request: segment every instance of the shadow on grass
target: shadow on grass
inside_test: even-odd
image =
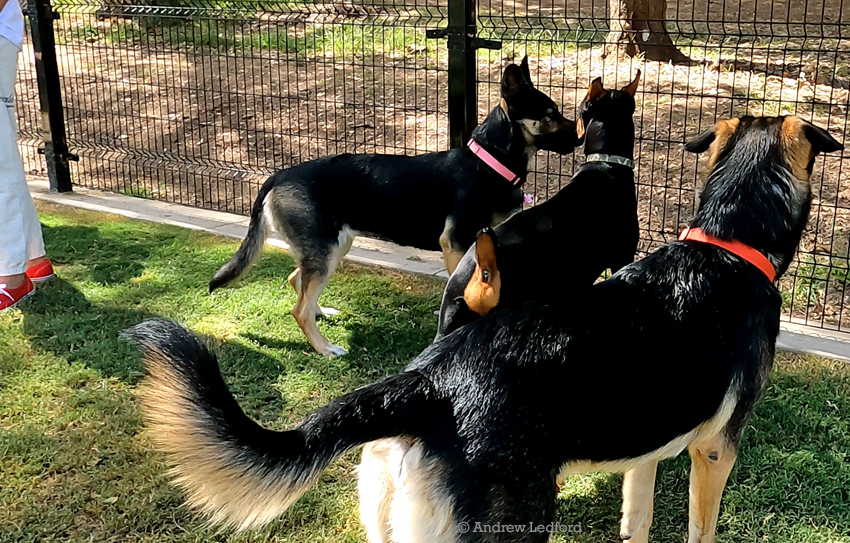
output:
[[[346,340],[352,353],[336,363],[315,354],[289,313],[294,297],[285,278],[295,265],[289,254],[267,250],[248,278],[208,296],[207,280],[226,259],[227,247],[209,248],[213,238],[177,229],[127,221],[102,221],[93,225],[63,224],[43,227],[49,253],[64,275],[40,286],[38,294],[22,306],[23,330],[32,347],[134,384],[143,374],[136,349],[120,338],[120,331],[155,315],[187,323],[210,320],[222,323],[221,329],[236,332],[225,342],[210,337],[207,342],[220,351],[223,362],[238,374],[238,382],[257,380],[272,382],[283,373],[295,371],[315,373],[326,381],[335,379],[352,387],[397,371],[429,344],[435,332],[436,319],[431,312],[439,303],[433,284],[405,275],[348,265],[334,275],[322,301],[343,309],[343,316],[321,319],[320,327],[336,341]]]
[[[77,258],[87,264],[92,281],[106,285],[118,285],[140,275],[144,269],[143,263],[148,259],[157,245],[157,240],[145,239],[137,239],[131,244],[126,243],[123,239],[101,234],[98,228],[87,226],[67,226],[53,227],[43,226],[43,234],[46,239],[57,237],[77,241],[69,249],[78,251]]]
[[[105,374],[133,381],[141,375],[141,368],[129,345],[118,337],[120,331],[154,315],[141,311],[134,311],[90,303],[83,294],[70,283],[60,278],[56,278],[38,288],[38,294],[20,308],[23,315],[23,330],[33,348],[50,353],[71,363],[78,361],[89,367]]]
[[[793,359],[785,355],[778,361],[769,389],[749,425],[741,444],[738,461],[724,493],[718,527],[718,541],[850,542],[850,516],[847,509],[850,497],[850,372],[844,364],[816,359]],[[559,499],[556,518],[561,524],[582,523],[582,535],[565,541],[617,541],[620,514],[622,475],[592,474],[572,478],[568,483],[568,491]],[[688,531],[688,478],[690,463],[686,452],[678,457],[661,463],[656,483],[655,510],[651,539],[658,542],[681,543]],[[564,431],[569,432],[569,415],[565,414]]]
[[[150,444],[135,442],[142,426],[129,388],[141,375],[138,351],[119,337],[119,331],[154,315],[199,323],[190,327],[228,339],[205,338],[221,361],[227,382],[250,417],[271,428],[286,427],[335,396],[398,371],[431,342],[436,324],[432,312],[440,298],[436,285],[408,276],[347,265],[332,279],[322,303],[344,311],[339,317],[323,320],[320,326],[334,341],[347,340],[351,355],[331,360],[314,354],[287,313],[294,298],[284,282],[293,260],[281,253],[268,250],[250,277],[234,288],[212,297],[205,294],[205,281],[232,252],[234,245],[172,228],[103,221],[96,227],[76,225],[45,228],[49,251],[65,276],[41,287],[38,295],[22,306],[24,337],[33,350],[85,366],[115,380],[104,383],[93,372],[72,370],[59,376],[53,394],[33,394],[31,403],[58,410],[45,416],[45,425],[26,424],[0,435],[0,447],[9,463],[26,467],[33,475],[21,475],[28,492],[14,492],[14,526],[34,526],[20,532],[31,540],[107,538],[132,539],[137,532],[153,534],[149,541],[189,541],[212,537],[198,518],[182,510],[172,517],[183,496],[166,485],[159,458],[150,454]],[[770,388],[744,436],[739,461],[724,495],[717,543],[736,541],[850,542],[850,369],[822,360],[786,357],[778,363]],[[357,454],[350,454],[330,467],[319,483],[265,534],[297,542],[356,540],[356,497],[351,470]],[[554,536],[553,542],[617,541],[619,519],[621,475],[590,475],[572,479],[558,503],[556,522],[583,525],[577,537]],[[688,458],[682,457],[662,463],[658,474],[653,542],[680,543],[687,532]],[[600,382],[600,408],[623,409],[624,426],[610,431],[628,431],[628,400],[604,398],[605,384]],[[26,347],[24,342],[0,362],[1,372],[20,372]],[[564,413],[563,432],[570,432],[570,419],[582,413]],[[39,362],[59,374],[51,357]],[[92,525],[75,526],[86,513]],[[110,496],[120,496],[119,502],[103,502]],[[25,406],[9,413],[29,413]],[[33,372],[31,381],[45,386]],[[134,262],[123,265],[122,253]]]
[[[115,377],[133,383],[141,377],[142,369],[137,348],[120,337],[120,331],[162,313],[146,308],[159,297],[167,298],[182,294],[193,288],[203,289],[205,285],[193,286],[191,276],[181,281],[168,282],[158,281],[148,284],[140,279],[151,261],[174,265],[175,275],[179,275],[180,263],[170,261],[169,254],[186,239],[186,234],[175,235],[154,227],[154,232],[140,231],[138,235],[128,240],[125,231],[111,232],[93,226],[63,225],[43,228],[49,253],[55,264],[71,266],[72,281],[86,281],[98,295],[88,297],[71,282],[59,277],[38,286],[38,294],[20,306],[23,317],[23,330],[32,348],[54,355],[71,363],[78,362],[105,375]],[[234,344],[225,350],[238,360],[250,360],[257,369],[265,369],[253,377],[268,378],[274,361],[261,354]],[[181,321],[193,307],[175,307],[169,318]]]

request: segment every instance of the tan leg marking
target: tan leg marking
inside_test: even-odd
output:
[[[293,289],[295,290],[296,294],[300,293],[301,287],[301,271],[300,267],[296,267],[296,268],[288,277],[288,281]]]
[[[355,238],[354,234],[349,228],[345,228],[340,232],[339,239],[339,244],[333,254],[330,262],[328,266],[328,276],[333,274],[344,257],[350,250]],[[329,307],[323,307],[319,305],[317,299],[316,310],[317,315],[328,317],[340,314],[339,310]]]
[[[722,493],[737,457],[736,449],[722,434],[712,438],[698,441],[689,445],[689,452],[692,462],[690,476],[689,536],[688,543],[713,543],[719,512]]]
[[[626,472],[624,476],[623,491],[623,503],[620,536],[623,540],[627,540],[631,543],[649,543],[649,532],[653,515],[653,504],[655,483],[657,468],[657,461],[650,461]]]
[[[294,318],[315,350],[321,354],[328,356],[338,356],[348,353],[344,348],[331,343],[321,334],[316,323],[316,319],[318,308],[318,300],[330,276],[308,276],[302,277],[301,288],[295,306],[292,311]]]
[[[445,251],[444,249],[443,256],[444,262],[447,270],[449,274],[452,274],[457,267],[460,261],[465,253],[461,251],[453,250]]]
[[[347,354],[346,349],[331,343],[321,334],[315,321],[318,314],[332,315],[338,313],[336,310],[320,307],[318,303],[319,298],[329,279],[351,247],[355,236],[351,230],[346,227],[340,231],[338,243],[326,264],[327,268],[325,276],[315,276],[305,277],[300,267],[290,275],[290,280],[299,283],[298,297],[292,313],[311,345],[321,354],[328,356],[337,356]]]
[[[447,218],[444,229],[439,239],[439,241],[443,255],[444,263],[449,274],[453,273],[464,254],[464,252],[460,251],[454,247],[451,241],[451,234],[454,228],[454,223],[451,218]]]

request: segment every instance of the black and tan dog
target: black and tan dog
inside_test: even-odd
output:
[[[373,542],[545,542],[555,509],[555,481],[559,472],[593,469],[636,473],[625,489],[631,541],[646,542],[651,518],[656,463],[688,449],[692,459],[689,543],[712,543],[722,494],[744,429],[767,385],[779,327],[781,297],[773,282],[788,269],[807,221],[811,198],[809,179],[816,154],[843,148],[825,131],[795,117],[745,118],[723,121],[688,145],[693,152],[710,151],[711,173],[702,192],[698,212],[682,238],[629,265],[602,283],[520,306],[503,308],[463,327],[430,346],[402,372],[332,401],[289,432],[265,430],[245,416],[223,382],[216,360],[191,334],[171,322],[148,321],[129,332],[147,351],[143,408],[158,446],[170,456],[177,482],[214,521],[244,529],[264,525],[287,509],[338,455],[360,444],[393,437],[403,470],[383,479],[366,465],[360,474],[362,516]],[[599,407],[600,389],[609,397],[622,399],[622,406]],[[509,531],[492,528],[497,524],[526,527]]]
[[[614,272],[633,261],[639,238],[633,156],[635,136],[633,117],[636,107],[635,98],[640,76],[639,70],[634,80],[620,90],[605,91],[600,77],[593,80],[580,106],[578,134],[585,137],[585,163],[566,186],[550,199],[530,209],[514,215],[493,230],[486,230],[467,252],[448,281],[441,304],[437,339],[486,314],[498,306],[505,307],[550,294],[553,288],[575,288],[580,285],[591,285],[606,268]],[[557,270],[558,281],[537,280],[537,270]]]
[[[442,250],[447,269],[451,273],[482,227],[494,226],[522,207],[523,195],[521,187],[526,178],[529,161],[538,149],[569,154],[579,143],[575,123],[564,118],[553,101],[532,85],[526,57],[520,65],[507,65],[501,84],[501,102],[475,130],[467,147],[413,157],[389,155],[338,155],[311,161],[276,173],[264,183],[253,206],[248,233],[236,255],[216,273],[210,284],[210,292],[245,274],[258,255],[269,230],[274,229],[289,242],[297,267],[288,279],[298,296],[292,313],[312,346],[320,353],[332,356],[346,353],[343,348],[330,343],[316,327],[316,315],[334,313],[319,306],[318,300],[331,275],[349,250],[356,233],[364,233],[422,249]]]

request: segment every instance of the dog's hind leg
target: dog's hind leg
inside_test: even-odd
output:
[[[316,317],[319,309],[318,300],[329,279],[330,273],[309,272],[304,268],[302,268],[301,286],[295,306],[292,311],[294,318],[315,350],[321,354],[328,356],[338,356],[348,353],[343,347],[332,344],[321,334],[316,323]]]
[[[453,503],[445,486],[445,478],[443,466],[436,460],[426,456],[424,446],[420,443],[413,442],[401,461],[390,513],[391,539],[392,543],[458,543]]]
[[[369,543],[390,543],[390,512],[396,489],[401,485],[402,465],[404,456],[410,448],[411,444],[405,440],[397,438],[391,438],[368,443],[364,446],[361,461],[357,469],[360,512],[360,518],[366,530]]]
[[[626,472],[624,476],[623,489],[623,506],[620,533],[621,539],[630,543],[648,543],[650,526],[652,521],[654,492],[657,467],[657,461],[649,461]]]
[[[451,217],[446,220],[444,230],[439,239],[443,255],[444,263],[449,274],[451,275],[457,267],[465,252],[454,240],[454,231],[455,227],[453,219]]]
[[[688,543],[713,543],[720,507],[721,497],[729,475],[737,458],[737,446],[721,433],[715,437],[694,442],[688,447],[692,463],[690,475],[689,534]]]
[[[288,281],[297,294],[301,292],[301,269],[299,265],[288,277]],[[316,309],[316,314],[323,316],[332,316],[340,313],[335,309],[322,307],[317,304]]]
[[[343,257],[350,249],[355,235],[348,227],[344,227],[338,234],[338,243],[326,249],[310,251],[299,251],[304,255],[298,268],[298,273],[293,272],[290,278],[293,283],[299,283],[300,288],[295,306],[292,313],[308,340],[317,352],[329,356],[337,356],[347,354],[345,348],[330,343],[320,332],[316,323],[316,316],[325,312],[329,314],[334,314],[335,310],[325,309],[318,305],[318,300],[330,277],[336,270]]]
[[[348,227],[344,227],[339,233],[338,238],[338,244],[331,257],[328,269],[328,276],[333,274],[341,261],[349,252],[353,243],[355,236],[354,232]],[[333,308],[320,306],[317,302],[316,309],[317,315],[328,317],[337,315],[341,312]]]

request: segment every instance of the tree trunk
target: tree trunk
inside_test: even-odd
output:
[[[667,0],[609,0],[609,32],[606,42],[604,55],[615,54],[621,47],[626,54],[633,57],[640,53],[644,53],[646,59],[681,64],[690,64],[692,60],[677,49],[670,38],[665,25]]]

